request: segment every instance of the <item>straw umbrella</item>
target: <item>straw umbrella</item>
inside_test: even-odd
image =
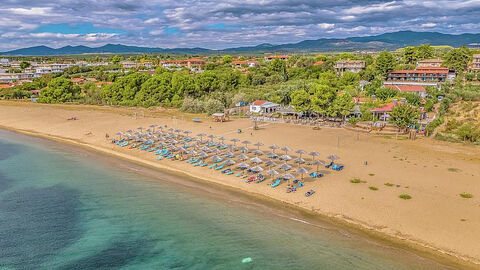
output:
[[[288,180],[295,178],[294,175],[293,175],[289,173],[285,174],[282,176],[283,179]]]
[[[244,162],[237,164],[237,168],[241,168],[245,169],[249,167],[250,165]]]
[[[251,162],[255,163],[256,164],[262,163],[264,161],[257,157],[253,157],[255,158],[251,158]]]
[[[300,158],[297,158],[293,161],[296,163],[301,164],[305,163],[305,160],[303,158],[299,157]]]
[[[230,159],[229,159],[227,160],[223,163],[223,164],[227,166],[228,166],[232,165],[236,163],[234,160]]]
[[[286,171],[292,168],[292,166],[286,163],[285,163],[281,165],[280,164],[279,168],[284,170]]]
[[[264,154],[264,152],[258,149],[252,152],[254,153],[254,154],[259,156]]]
[[[247,148],[247,145],[250,144],[251,144],[251,142],[247,140],[246,140],[241,143],[244,144],[245,144],[245,148]]]
[[[227,138],[223,136],[219,137],[218,140],[220,140],[222,144],[223,144],[226,139],[227,141]]]
[[[289,155],[283,155],[279,157],[279,159],[284,161],[287,162],[292,159]]]
[[[304,174],[308,174],[309,172],[308,170],[302,167],[301,167],[297,169],[296,172],[301,174],[301,178],[303,181],[303,176]]]
[[[248,152],[248,148],[246,147],[240,147],[239,149],[240,151],[245,153]]]
[[[280,149],[286,152],[284,153],[286,154],[290,151],[292,150],[288,147],[286,146]]]
[[[215,136],[211,134],[211,135],[208,136],[208,138],[210,138],[213,143],[213,139],[217,137]]]
[[[263,168],[259,166],[254,166],[256,167],[253,167],[250,169],[251,171],[256,173],[259,172],[263,171],[264,169]]]
[[[274,144],[274,145],[269,146],[269,147],[272,151],[274,153],[276,152],[274,151],[280,148],[278,146]]]
[[[136,129],[140,130],[141,133],[144,133],[142,131],[145,129],[143,127],[139,127]]]
[[[319,169],[319,166],[324,166],[325,164],[324,162],[320,160],[315,160],[317,161],[314,161],[313,160],[312,165],[316,165],[316,170],[318,173]]]
[[[242,160],[247,160],[249,157],[243,154],[242,154],[237,157],[238,159],[244,161]]]
[[[340,157],[334,154],[332,154],[328,156],[327,159],[331,160],[333,163],[335,159],[336,160],[340,159]]]
[[[234,154],[232,152],[228,151],[227,150],[224,154],[225,156],[230,157],[234,157]]]
[[[302,157],[302,154],[306,154],[307,152],[305,150],[301,149],[298,150],[294,152],[298,154],[299,154],[300,158]]]
[[[270,167],[276,166],[276,163],[274,161],[270,160],[268,161],[264,164]]]
[[[315,159],[315,157],[320,155],[320,153],[315,151],[313,151],[308,154],[311,156],[312,156],[312,163]]]
[[[230,141],[234,143],[234,147],[236,147],[236,143],[240,141],[239,139],[234,138],[230,140]]]
[[[207,135],[203,133],[197,134],[198,137],[200,137],[200,142],[204,141],[201,139],[205,136]]]
[[[220,159],[222,158],[217,155],[215,155],[210,158],[215,162]]]
[[[280,174],[275,170],[271,169],[272,170],[268,170],[266,173],[267,175],[272,176]]]
[[[152,124],[151,123],[150,128],[152,128],[153,132],[155,132],[155,128],[158,126],[156,124]]]
[[[257,146],[257,150],[259,150],[260,147],[264,145],[263,143],[259,142],[258,142],[253,145],[256,146]]]

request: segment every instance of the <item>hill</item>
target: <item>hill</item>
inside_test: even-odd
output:
[[[214,50],[202,48],[175,48],[171,49],[147,47],[120,45],[122,44],[109,44],[99,47],[77,46],[67,46],[55,49],[45,46],[38,46],[19,49],[0,53],[0,55],[60,55],[106,53],[157,53],[200,54],[231,53],[252,53],[275,52],[304,52],[327,51],[344,51],[367,50],[377,51],[384,50],[394,50],[402,47],[419,45],[427,43],[438,46],[450,46],[457,47],[474,43],[480,43],[480,34],[471,34],[467,33],[458,35],[446,34],[435,32],[426,32],[400,31],[398,32],[386,33],[378,35],[361,37],[352,37],[343,39],[333,38],[324,38],[313,40],[305,40],[297,43],[281,44],[275,45],[266,43],[255,46],[238,47],[219,50]]]

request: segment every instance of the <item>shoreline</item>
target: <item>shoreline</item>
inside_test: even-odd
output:
[[[419,255],[426,258],[435,260],[449,267],[460,267],[468,269],[478,268],[480,264],[478,259],[451,251],[439,248],[409,236],[396,233],[391,233],[385,232],[384,228],[380,228],[362,221],[344,215],[338,214],[332,215],[327,213],[323,213],[317,209],[310,209],[307,207],[276,198],[263,193],[250,190],[242,189],[221,181],[217,181],[157,162],[149,160],[99,146],[76,139],[70,138],[29,130],[0,125],[0,129],[6,130],[30,136],[37,137],[83,149],[94,152],[98,154],[119,159],[146,168],[172,175],[180,175],[188,181],[192,181],[198,184],[221,188],[221,192],[232,192],[239,195],[254,199],[264,205],[271,206],[299,214],[311,220],[319,220],[333,226],[339,226],[340,228],[364,237],[368,237],[385,242],[396,248],[409,252],[414,252]]]

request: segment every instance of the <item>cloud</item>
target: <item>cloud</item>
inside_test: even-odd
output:
[[[106,43],[119,43],[130,45],[165,47],[180,47],[178,46],[217,48],[252,45],[263,43],[289,43],[309,39],[361,36],[401,30],[428,30],[449,33],[476,32],[480,29],[480,0],[387,0],[324,0],[320,1],[302,0],[123,0],[35,0],[7,0],[2,2],[0,9],[0,50],[35,45],[63,46],[68,45],[102,45]]]

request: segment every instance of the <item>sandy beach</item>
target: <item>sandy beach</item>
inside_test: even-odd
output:
[[[341,129],[329,128],[314,130],[310,127],[285,124],[265,124],[258,130],[251,130],[252,122],[247,119],[233,119],[229,122],[217,123],[205,118],[201,123],[193,123],[190,119],[199,117],[162,109],[150,109],[118,108],[78,105],[48,105],[13,102],[0,102],[0,127],[65,141],[154,167],[181,172],[200,179],[225,185],[244,192],[270,198],[306,209],[340,222],[350,223],[371,233],[394,238],[403,244],[430,249],[453,259],[457,259],[480,265],[480,199],[480,148],[436,141],[429,138],[421,138],[415,141],[397,140],[393,137],[375,136]],[[304,192],[286,193],[284,187],[274,189],[265,184],[248,184],[234,177],[204,168],[193,167],[185,162],[157,161],[152,153],[118,147],[104,139],[107,132],[112,138],[115,132],[153,124],[191,130],[195,134],[200,132],[266,144],[263,149],[272,144],[321,153],[323,161],[328,154],[335,154],[341,157],[340,162],[346,166],[343,171],[324,170],[326,176],[315,180],[306,178],[304,191],[313,188],[317,193],[311,197],[305,197]],[[458,195],[464,192],[475,195],[468,200]],[[409,194],[413,199],[405,200],[399,198],[399,194]],[[349,181],[355,177],[365,182],[354,184]],[[243,130],[242,134],[235,133],[239,128]],[[74,115],[78,120],[68,121]],[[379,190],[370,190],[371,185]],[[384,184],[392,183],[393,187]]]

